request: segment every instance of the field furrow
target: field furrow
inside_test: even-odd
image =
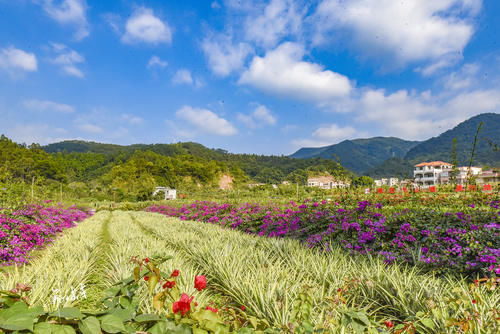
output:
[[[43,306],[48,310],[54,310],[62,306],[72,306],[77,304],[82,300],[86,298],[90,280],[95,273],[100,250],[97,246],[100,242],[100,234],[95,232],[101,230],[110,213],[101,212],[68,230],[52,244],[40,252],[30,264],[12,268],[5,279],[0,280],[0,289],[10,290],[18,283],[28,284],[32,288],[30,294],[30,303]]]
[[[238,303],[247,306],[250,312],[278,326],[287,324],[292,313],[292,303],[307,285],[311,288],[306,292],[312,295],[314,304],[313,321],[317,324],[324,322],[327,314],[332,318],[341,319],[334,301],[338,297],[345,298],[346,305],[365,310],[376,318],[402,321],[417,314],[429,312],[429,305],[433,304],[437,312],[447,312],[448,316],[458,317],[465,311],[461,306],[450,312],[447,301],[468,293],[468,285],[466,281],[453,278],[438,278],[432,275],[420,273],[416,268],[394,265],[388,266],[379,260],[348,256],[343,250],[338,249],[328,253],[322,253],[305,247],[297,241],[289,240],[261,238],[230,230],[226,230],[214,225],[160,217],[154,214],[138,212],[134,214],[138,223],[181,254],[184,260],[206,274],[212,286]],[[491,311],[500,301],[500,295],[479,290],[481,301],[476,307],[484,323],[495,323]],[[441,321],[435,321],[434,326],[443,332],[453,332],[446,324],[444,315]]]

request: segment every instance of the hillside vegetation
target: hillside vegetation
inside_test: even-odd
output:
[[[326,159],[331,159],[338,160],[344,167],[357,173],[362,173],[390,158],[398,157],[402,158],[413,147],[419,143],[415,141],[408,141],[393,137],[373,137],[375,138],[346,140],[334,145],[317,148],[302,148],[290,156],[294,158],[309,158],[320,157]]]
[[[68,141],[49,145],[45,147],[35,144],[29,146],[15,143],[3,135],[0,139],[0,185],[29,184],[44,186],[59,192],[59,186],[64,185],[64,193],[72,192],[76,197],[93,197],[98,199],[137,200],[150,199],[150,195],[155,186],[163,186],[172,187],[185,192],[191,192],[201,188],[218,188],[218,181],[224,175],[231,175],[234,187],[253,182],[274,183],[278,184],[285,180],[302,184],[306,182],[308,175],[318,173],[328,173],[342,177],[349,177],[353,174],[334,161],[319,158],[302,160],[287,157],[238,154],[231,154],[223,150],[213,150],[196,143],[187,143],[121,146],[117,145],[78,141]]]

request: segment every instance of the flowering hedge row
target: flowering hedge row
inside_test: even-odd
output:
[[[37,204],[31,204],[21,209],[11,212],[0,209],[0,261],[1,265],[6,265],[27,263],[29,258],[29,254],[32,250],[41,248],[52,241],[56,234],[67,228],[75,226],[77,222],[81,221],[91,214],[73,207],[67,209],[51,206],[47,207]]]
[[[209,202],[197,202],[177,208],[166,206],[153,206],[145,209],[185,220],[192,220],[212,223],[253,234],[269,237],[291,237],[302,241],[310,247],[318,247],[326,251],[339,244],[354,254],[374,255],[383,257],[385,262],[403,261],[412,264],[416,264],[430,270],[470,275],[485,274],[493,275],[500,274],[500,201],[492,201],[484,204],[481,209],[476,209],[474,204],[468,205],[466,212],[439,212],[428,208],[406,209],[390,214],[383,214],[382,204],[373,204],[368,201],[359,202],[357,206],[351,208],[341,207],[338,203],[318,202],[305,201],[301,206],[293,202],[283,206],[251,204],[247,203],[239,206]]]

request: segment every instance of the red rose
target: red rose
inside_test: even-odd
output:
[[[178,277],[179,275],[179,270],[175,269],[172,273],[170,277]]]
[[[176,282],[174,281],[165,281],[167,282],[163,285],[163,289],[168,288],[173,288],[175,286]]]
[[[213,312],[213,313],[217,313],[218,311],[218,309],[217,308],[213,308],[209,306],[208,307],[207,305],[206,310],[209,310]]]
[[[144,276],[144,280],[147,281],[149,280],[149,276]]]
[[[246,307],[243,305],[241,305],[241,310],[244,311],[246,310]]]
[[[189,297],[187,294],[183,293],[179,301],[174,302],[173,305],[172,310],[175,314],[176,313],[180,312],[183,316],[188,312],[190,311],[190,304],[192,301],[194,297]]]
[[[385,321],[384,323],[387,328],[391,328],[393,327],[393,323],[390,321]]]
[[[195,276],[195,280],[194,284],[195,290],[196,288],[199,292],[200,291],[206,288],[207,284],[206,277],[202,275],[198,276]]]

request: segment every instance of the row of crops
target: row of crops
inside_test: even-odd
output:
[[[325,201],[317,202],[309,201],[299,204],[292,202],[284,205],[247,203],[242,205],[222,204],[207,201],[195,202],[179,207],[160,205],[150,206],[147,210],[183,220],[191,220],[209,223],[263,237],[296,239],[311,248],[315,248],[328,252],[340,246],[353,255],[374,256],[383,258],[385,263],[401,262],[419,266],[422,270],[457,275],[466,275],[473,278],[485,275],[492,276],[500,274],[500,201],[492,200],[477,206],[472,202],[463,208],[448,211],[419,208],[393,210],[386,210],[382,204],[361,201],[352,206],[343,206],[338,203]]]
[[[472,281],[447,275],[436,276],[431,273],[423,273],[418,267],[395,263],[388,265],[376,257],[352,256],[340,246],[332,245],[327,253],[317,247],[307,248],[301,241],[290,238],[265,238],[211,224],[181,220],[147,212],[102,211],[67,231],[44,250],[34,255],[29,265],[5,268],[0,289],[9,290],[22,282],[30,287],[25,296],[31,305],[40,305],[47,313],[74,306],[84,313],[78,321],[79,313],[62,325],[45,313],[36,318],[51,322],[51,326],[64,326],[84,332],[79,324],[97,322],[98,332],[133,332],[149,328],[151,333],[166,332],[168,322],[159,322],[153,315],[168,317],[176,325],[169,332],[190,333],[227,332],[231,330],[243,332],[267,331],[305,333],[321,330],[334,333],[367,332],[432,332],[455,333],[465,331],[495,333],[498,329],[498,306],[500,299],[495,278]],[[138,282],[126,281],[138,264],[147,271],[149,261],[154,262],[159,274],[155,279],[156,271],[140,272]],[[207,288],[197,292],[194,283],[199,274],[206,278]],[[158,309],[158,297],[173,295],[162,304],[163,308]],[[173,314],[175,302],[186,311]],[[166,262],[154,260],[169,255],[174,257]],[[110,319],[118,319],[115,327],[109,326]],[[117,305],[110,303],[110,297],[116,298]],[[151,284],[158,277],[162,284]],[[119,293],[115,288],[117,283],[122,285]],[[2,310],[0,314],[0,329],[3,321]],[[171,277],[177,268],[179,276]],[[183,304],[181,293],[187,294]],[[140,256],[131,262],[133,256]]]

